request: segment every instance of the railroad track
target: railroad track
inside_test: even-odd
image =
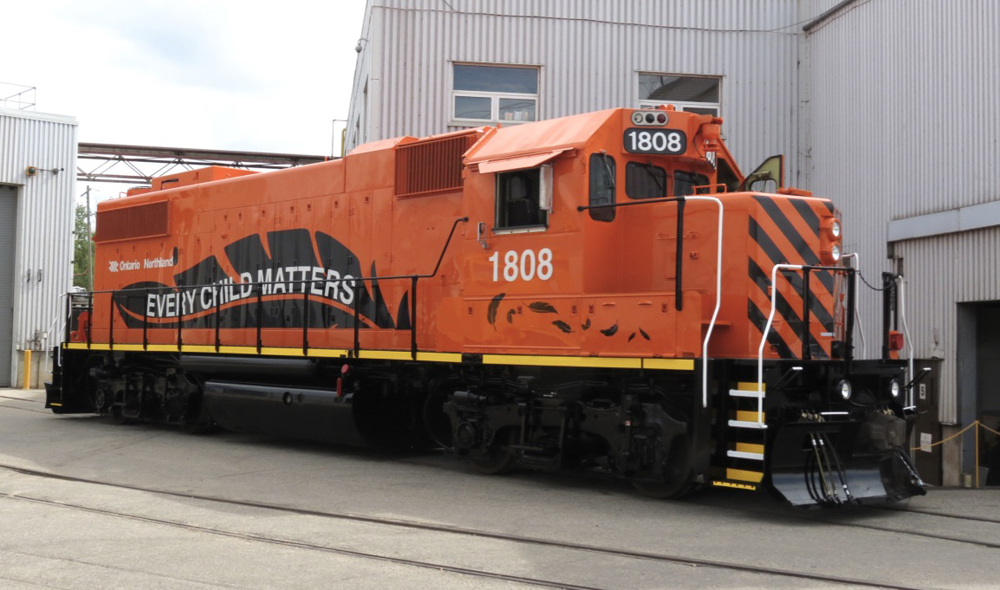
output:
[[[829,513],[788,509],[783,506],[777,506],[772,509],[758,509],[744,505],[740,506],[725,505],[695,500],[690,501],[713,509],[765,515],[771,519],[781,519],[793,521],[819,521],[826,525],[869,530],[957,543],[995,549],[1000,549],[1000,542],[980,539],[961,537],[935,532],[896,527],[873,523],[851,521],[846,519],[855,516],[887,511],[916,514],[962,521],[987,523],[1000,525],[1000,519],[957,515],[929,510],[892,506],[846,506]],[[1000,529],[992,538],[1000,540]]]
[[[180,498],[307,516],[464,536],[608,556],[722,570],[857,587],[917,590],[916,587],[837,576],[699,558],[684,555],[639,551],[474,529],[341,512],[311,510],[268,503],[157,489],[57,474],[1,464],[1,469],[27,476],[94,485]],[[402,565],[439,570],[470,576],[515,582],[543,587],[588,590],[599,590],[595,587],[515,575],[384,555],[272,536],[253,534],[87,506],[25,495],[0,493],[0,498],[30,502],[172,527],[227,537],[394,563]]]

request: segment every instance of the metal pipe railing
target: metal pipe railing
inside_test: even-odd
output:
[[[114,348],[115,316],[115,304],[124,299],[126,310],[132,298],[140,294],[148,304],[150,295],[165,292],[178,294],[180,302],[184,300],[183,293],[198,289],[211,289],[212,302],[210,306],[202,305],[198,313],[214,310],[214,345],[217,353],[222,347],[221,322],[223,306],[219,283],[208,284],[129,288],[87,292],[89,318],[86,331],[88,349],[93,346],[91,328],[94,316],[94,295],[109,295],[108,339],[110,348]],[[372,317],[362,317],[360,308],[361,298],[358,288],[359,283],[371,282],[376,288],[378,281],[406,280],[410,282],[409,306],[411,339],[410,346],[412,359],[416,360],[418,348],[417,325],[417,280],[436,277],[459,223],[468,222],[468,217],[455,219],[432,272],[425,274],[412,274],[383,277],[354,277],[349,275],[337,281],[350,281],[354,294],[352,301],[343,305],[351,305],[354,317],[353,357],[360,356],[360,326],[362,322],[372,323]],[[305,279],[297,281],[253,281],[232,284],[241,286],[241,291],[248,287],[250,295],[256,293],[256,347],[259,355],[263,350],[263,307],[264,287],[277,285],[288,286],[296,285],[301,288],[303,305],[302,321],[303,327],[302,343],[303,355],[308,355],[309,348],[310,306],[310,292],[319,281],[314,279]],[[177,309],[177,348],[180,353],[183,347],[184,313],[183,304]],[[142,348],[148,350],[150,321],[149,313],[142,313]],[[70,341],[69,325],[72,320],[72,306],[67,304],[65,341]],[[290,288],[287,293],[295,293],[295,288]]]

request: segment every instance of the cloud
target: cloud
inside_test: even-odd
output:
[[[356,56],[353,50],[361,31],[365,0],[283,0],[280,4],[231,1],[154,0],[37,0],[4,6],[4,22],[13,23],[0,38],[0,81],[37,86],[37,111],[73,115],[79,120],[79,140],[91,142],[320,154],[331,152],[332,118],[346,118]]]

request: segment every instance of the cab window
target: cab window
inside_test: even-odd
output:
[[[695,187],[708,185],[709,181],[706,176],[690,172],[677,170],[674,174],[674,197],[693,195],[695,193]],[[708,193],[710,189],[704,188],[697,191],[700,194]]]
[[[506,229],[546,226],[548,211],[543,207],[545,199],[545,189],[550,187],[544,187],[542,170],[538,168],[499,173],[496,176],[496,219],[495,228],[499,230]]]
[[[629,162],[626,167],[626,196],[632,199],[644,199],[663,198],[667,197],[667,174],[664,168],[650,164],[634,162]]]
[[[604,153],[593,153],[589,161],[589,206],[608,205],[615,203],[616,181],[616,163],[614,158]],[[615,218],[616,210],[615,206],[598,209],[589,209],[590,218],[599,221],[610,222]]]

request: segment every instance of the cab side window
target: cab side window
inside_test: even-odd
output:
[[[496,173],[496,219],[495,228],[499,230],[516,228],[546,226],[548,211],[542,208],[544,199],[543,175],[541,168],[535,168]]]
[[[605,153],[595,153],[590,156],[589,163],[589,206],[610,205],[615,203],[616,181],[616,166],[615,159]],[[616,210],[615,206],[606,208],[594,209],[589,210],[590,217],[594,220],[608,222],[614,220]]]
[[[695,187],[708,185],[709,182],[706,176],[690,172],[677,170],[674,174],[674,196],[678,197],[691,195],[695,194]],[[697,191],[700,195],[710,192],[706,187]]]
[[[665,169],[656,165],[633,162],[629,162],[626,167],[626,195],[631,199],[644,199],[663,198],[667,197],[667,183],[668,177]]]

